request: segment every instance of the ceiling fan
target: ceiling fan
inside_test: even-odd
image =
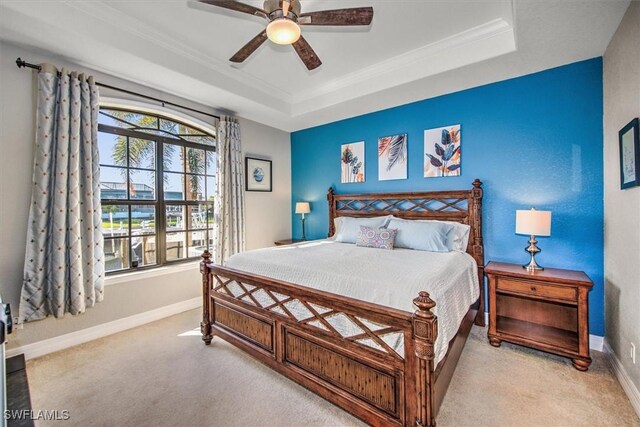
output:
[[[263,10],[247,4],[232,0],[198,0],[199,2],[252,15],[261,17],[269,21],[265,29],[250,41],[231,57],[230,61],[240,63],[244,61],[268,39],[277,44],[286,45],[292,45],[298,55],[309,70],[315,69],[323,63],[301,34],[300,25],[341,26],[366,26],[372,22],[373,14],[373,7],[365,7],[320,11],[305,13],[301,13],[300,0],[264,0]]]

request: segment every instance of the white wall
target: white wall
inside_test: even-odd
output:
[[[618,131],[633,119],[640,116],[640,2],[632,2],[604,55],[604,125],[605,217],[605,298],[606,338],[637,388],[640,389],[640,187],[620,190],[620,164]],[[632,363],[629,353],[631,341],[636,345],[636,365]]]
[[[177,98],[167,94],[69,63],[62,58],[0,42],[0,242],[0,290],[3,300],[12,304],[12,309],[17,313],[23,270],[34,145],[34,91],[32,72],[16,68],[15,59],[19,56],[32,63],[49,62],[60,67],[89,71],[98,81],[172,101],[211,113],[218,113],[213,109]],[[200,278],[195,264],[190,267],[167,267],[163,274],[145,278],[143,274],[134,274],[130,280],[120,280],[106,287],[104,301],[80,316],[66,316],[62,319],[48,319],[27,324],[9,337],[9,348],[27,344],[105,323],[200,296]],[[291,233],[290,206],[290,134],[248,120],[240,119],[242,141],[245,154],[273,160],[273,193],[246,193],[247,219],[247,248],[252,249],[271,245],[276,240],[289,237]],[[101,90],[102,96],[123,97],[120,93]],[[198,120],[211,122],[210,117],[194,115]]]
[[[290,134],[255,122],[240,118],[241,136],[244,154],[252,157],[272,160],[272,188],[273,192],[246,192],[246,232],[247,236],[246,247],[249,250],[273,245],[274,241],[291,238],[291,163]]]

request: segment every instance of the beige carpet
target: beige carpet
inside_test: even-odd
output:
[[[196,327],[201,312],[195,310],[28,362],[28,372],[34,409],[69,410],[71,419],[56,424],[67,426],[354,426],[363,424],[336,407],[279,375],[217,338],[209,348],[202,343]],[[475,327],[465,348],[438,418],[438,426],[640,426],[640,422],[620,386],[610,371],[602,354],[594,352],[594,363],[588,373],[581,373],[572,368],[568,361],[508,345],[496,350],[487,343],[484,329]]]

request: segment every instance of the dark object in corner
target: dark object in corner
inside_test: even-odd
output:
[[[32,409],[27,375],[24,355],[21,354],[7,359],[6,364],[7,409],[10,411],[28,411]],[[17,419],[9,418],[7,422],[8,427],[31,427],[35,425],[32,419]]]

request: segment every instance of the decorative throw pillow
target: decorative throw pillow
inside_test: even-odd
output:
[[[366,226],[374,228],[385,228],[392,216],[387,216],[361,218],[351,217],[338,217],[339,220],[336,224],[336,232],[333,239],[337,242],[346,243],[356,243],[358,237],[360,232],[360,226]]]
[[[365,226],[360,226],[360,232],[356,242],[356,246],[393,250],[395,238],[397,231],[396,229],[376,228]]]

